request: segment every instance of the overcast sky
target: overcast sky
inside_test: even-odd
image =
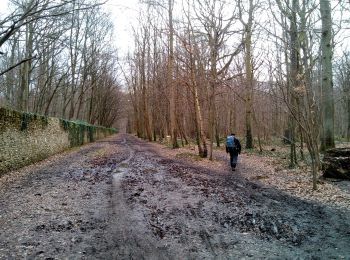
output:
[[[139,6],[139,0],[109,0],[104,6],[106,11],[111,13],[111,16],[114,23],[114,28],[115,44],[119,50],[120,56],[124,55],[128,52],[129,48],[133,46],[132,29],[132,23],[136,24]],[[0,0],[0,16],[7,14],[9,12],[8,7],[8,0]]]
[[[140,5],[138,0],[108,0],[106,4],[103,7],[106,11],[111,13],[111,16],[114,23],[114,36],[115,46],[119,49],[118,53],[121,59],[126,53],[127,55],[128,50],[132,50],[134,45],[133,40],[132,25],[137,26]],[[349,38],[345,41],[343,40],[345,35],[349,35],[349,30],[344,30],[335,36],[335,41],[341,41],[342,47],[335,49],[340,50],[349,48]],[[0,15],[3,15],[9,12],[8,7],[8,0],[0,0]],[[337,55],[337,53],[334,54]]]
[[[132,25],[137,21],[138,12],[139,4],[138,5],[139,0],[109,0],[104,6],[107,11],[111,13],[112,19],[114,23],[114,29],[115,43],[119,50],[121,55],[126,54],[129,49],[133,47]]]

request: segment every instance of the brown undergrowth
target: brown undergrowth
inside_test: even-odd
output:
[[[252,150],[247,151],[243,149],[242,153],[239,157],[239,163],[238,170],[247,180],[263,184],[263,185],[276,188],[293,196],[309,201],[316,201],[328,206],[341,208],[350,209],[350,182],[345,180],[327,179],[322,177],[322,172],[318,172],[318,188],[316,191],[312,190],[312,180],[311,167],[307,165],[304,161],[299,161],[299,165],[293,169],[288,168],[288,151],[286,147],[279,147],[277,151],[270,151],[274,148],[268,147],[262,153]],[[223,148],[215,148],[213,152],[213,160],[211,161],[207,158],[200,158],[195,145],[190,145],[176,149],[172,149],[162,144],[157,144],[162,150],[162,155],[171,158],[176,158],[188,161],[196,165],[213,169],[226,168],[229,170],[228,163],[229,158]]]

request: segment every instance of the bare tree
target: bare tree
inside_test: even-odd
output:
[[[245,96],[246,112],[245,110],[246,116],[245,124],[246,126],[246,148],[249,149],[253,148],[252,122],[253,114],[253,92],[254,76],[253,74],[254,70],[253,66],[252,47],[252,39],[254,27],[254,14],[258,6],[253,0],[248,0],[248,2],[248,7],[246,11],[242,1],[240,0],[238,3],[239,14],[240,20],[243,25],[244,29],[244,53],[245,75],[245,82],[246,92]],[[244,13],[247,13],[247,21],[245,21],[243,17]],[[243,2],[246,4],[247,2]]]
[[[200,40],[200,37],[196,37],[194,28],[191,21],[192,19],[190,8],[190,3],[188,0],[187,5],[187,12],[184,10],[187,19],[184,34],[180,39],[182,43],[184,51],[184,57],[182,61],[184,70],[184,79],[186,87],[189,89],[192,96],[191,102],[193,103],[194,118],[195,122],[196,140],[197,143],[199,156],[203,158],[207,157],[208,154],[206,136],[204,130],[204,125],[202,113],[202,108],[200,100],[199,86],[198,79],[200,76],[199,70],[201,69],[199,65],[201,61],[201,54],[198,40]]]
[[[348,52],[344,52],[342,58],[338,63],[336,76],[341,92],[341,96],[342,104],[344,104],[344,116],[339,119],[342,123],[345,123],[345,135],[348,142],[350,141],[350,53]]]
[[[110,75],[114,70],[116,63],[111,61],[116,57],[114,51],[109,43],[112,30],[111,23],[108,16],[100,8],[101,3],[94,0],[88,1],[52,1],[22,0],[13,2],[14,12],[2,20],[0,30],[1,47],[4,51],[0,57],[1,80],[6,88],[0,88],[0,95],[5,92],[5,104],[17,109],[57,116],[86,120],[90,122],[101,122],[110,124],[111,120],[100,119],[108,117],[116,119],[117,115],[109,116],[108,113],[98,114],[99,106],[96,102],[100,90],[105,93],[111,93],[105,97],[119,101],[117,91],[110,89],[120,89],[116,79]],[[101,78],[108,78],[110,83],[98,85],[97,81]],[[108,63],[108,70],[104,70],[104,62]],[[96,86],[106,86],[103,90]]]
[[[209,59],[208,83],[209,87],[208,95],[209,107],[209,127],[210,149],[209,159],[213,160],[213,145],[215,136],[216,116],[216,89],[219,83],[220,78],[223,79],[228,70],[228,69],[234,58],[241,50],[241,42],[237,48],[237,49],[230,53],[224,52],[226,43],[229,37],[232,36],[232,25],[236,20],[235,14],[225,18],[224,12],[225,4],[215,0],[210,0],[206,1],[196,1],[199,7],[196,13],[197,17],[203,28],[205,40],[207,44]]]
[[[321,53],[322,55],[321,60],[322,67],[321,74],[322,82],[321,80],[322,92],[322,127],[323,125],[321,140],[322,150],[335,147],[334,136],[334,102],[332,65],[333,50],[333,46],[332,39],[333,41],[332,30],[332,19],[331,14],[332,12],[330,2],[329,0],[320,0],[320,11],[322,24],[321,45]]]

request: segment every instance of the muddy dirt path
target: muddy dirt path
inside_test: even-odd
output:
[[[162,259],[239,259],[243,258],[262,259],[350,259],[350,210],[333,208],[321,204],[307,202],[266,186],[248,181],[246,177],[252,169],[242,164],[234,174],[228,168],[213,170],[206,167],[195,166],[188,161],[169,158],[159,146],[147,143],[129,135],[120,134],[115,136],[51,158],[36,165],[30,166],[0,178],[0,259]]]

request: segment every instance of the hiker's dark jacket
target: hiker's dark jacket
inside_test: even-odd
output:
[[[226,146],[226,152],[231,154],[232,155],[237,155],[241,153],[241,145],[239,141],[235,136],[234,138],[235,148],[229,147]]]

